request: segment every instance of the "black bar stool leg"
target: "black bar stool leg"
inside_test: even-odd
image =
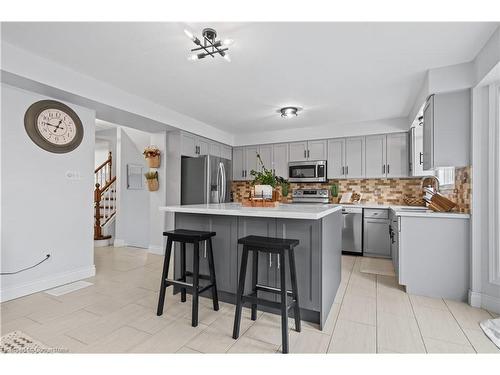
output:
[[[240,274],[236,302],[236,307],[234,324],[233,331],[233,339],[237,339],[239,337],[240,325],[242,309],[242,298],[244,291],[245,282],[247,265],[248,255],[248,248],[245,246],[243,246],[242,261],[241,260]]]
[[[295,262],[294,255],[294,250],[290,248],[289,253],[289,258],[290,272],[292,289],[293,297],[295,301],[294,310],[295,329],[297,332],[301,332],[301,326],[300,309],[298,293],[296,274]]]
[[[172,245],[172,239],[168,238],[165,251],[165,255],[161,281],[160,288],[159,298],[157,312],[157,316],[161,316],[163,312],[165,296],[167,285],[166,278],[167,280],[170,261]]]
[[[288,330],[288,320],[287,299],[286,276],[286,269],[284,251],[283,249],[279,254],[280,263],[281,265],[280,270],[281,308],[281,319],[282,341],[282,353],[288,353],[289,349]]]
[[[258,262],[259,252],[258,250],[254,250],[252,256],[252,262],[253,260],[252,269],[252,290],[255,294],[257,297],[257,291],[256,287],[258,279]],[[251,307],[251,320],[255,321],[257,318],[257,304],[252,304]]]
[[[193,261],[193,273],[192,308],[192,326],[195,327],[198,325],[198,309],[199,277],[199,242],[194,242]]]
[[[180,262],[181,276],[181,280],[186,283],[186,244],[185,242],[181,242],[180,255]],[[186,288],[181,288],[181,302],[186,302]]]
[[[210,275],[210,279],[212,286],[211,291],[212,289],[212,293],[213,307],[216,312],[217,311],[219,310],[218,296],[217,291],[216,280],[215,271],[214,258],[213,253],[212,242],[211,238],[209,239],[208,240],[208,258]]]

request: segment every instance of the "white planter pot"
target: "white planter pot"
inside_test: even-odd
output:
[[[274,188],[270,185],[256,185],[254,186],[255,192],[255,197],[257,198],[272,199],[273,189]]]

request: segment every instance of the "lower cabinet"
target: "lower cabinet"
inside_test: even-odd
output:
[[[390,225],[389,214],[388,210],[382,209],[364,209],[363,243],[363,251],[365,255],[390,258],[391,256],[391,238],[389,229]]]

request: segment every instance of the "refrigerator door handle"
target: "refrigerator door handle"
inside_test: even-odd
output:
[[[224,163],[221,162],[220,164],[221,170],[221,192],[221,196],[220,203],[224,203],[225,202],[226,194],[226,173]]]
[[[220,203],[220,190],[221,188],[220,183],[221,177],[221,173],[220,162],[219,165],[217,167],[216,185],[217,193],[217,202],[215,203]]]

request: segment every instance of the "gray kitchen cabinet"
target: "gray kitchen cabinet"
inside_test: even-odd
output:
[[[245,180],[245,161],[244,148],[242,147],[236,147],[238,148],[233,148],[232,153],[232,160],[233,176],[233,180],[237,181],[240,180]]]
[[[209,231],[216,232],[216,236],[212,238],[213,251],[214,255],[214,263],[217,281],[217,286],[219,290],[232,293],[236,293],[238,280],[236,264],[238,260],[236,251],[237,243],[237,217],[226,217],[214,215],[209,217],[209,223],[208,227]]]
[[[327,155],[327,175],[328,179],[336,179],[345,177],[345,138],[340,138],[338,139],[332,139],[328,140],[327,147],[328,152]]]
[[[245,176],[244,180],[252,180],[252,177],[250,173],[252,169],[257,171],[260,170],[260,166],[258,162],[257,155],[260,149],[256,146],[249,146],[244,148],[244,154]]]
[[[387,178],[404,177],[408,177],[408,134],[406,133],[401,133],[387,134],[386,139],[386,166],[385,170]]]
[[[198,156],[197,151],[196,136],[193,135],[188,133],[181,133],[181,154],[184,156],[194,157]]]
[[[327,140],[315,140],[313,141],[293,142],[289,144],[289,151],[290,161],[322,160],[326,160],[327,156]]]
[[[316,310],[320,308],[320,285],[321,281],[319,273],[313,271],[321,268],[321,255],[319,250],[320,246],[319,241],[321,237],[321,228],[316,222],[308,220],[297,220],[277,219],[277,237],[299,239],[299,244],[294,250],[295,263],[302,266],[296,268],[296,272],[300,307],[312,310]],[[285,256],[285,266],[287,290],[292,290],[290,278],[289,257]],[[272,255],[276,258],[276,283],[278,288],[280,285],[280,269],[283,265],[279,263],[276,255]]]
[[[364,225],[363,236],[364,250],[363,250],[366,255],[391,258],[391,248],[389,232],[389,219],[364,219]]]
[[[430,174],[423,170],[423,126],[417,123],[415,126],[410,129],[409,134],[409,176],[421,176]]]
[[[365,137],[365,177],[370,178],[378,178],[386,176],[386,163],[387,137],[384,133],[384,135],[374,135]]]
[[[198,152],[198,156],[203,155],[208,155],[209,153],[209,143],[206,139],[200,138],[198,136],[197,140]]]
[[[470,90],[464,90],[455,92],[430,95],[424,106],[423,119],[423,170],[429,170],[441,167],[460,167],[470,165],[470,147],[471,107]]]
[[[364,177],[364,161],[365,137],[352,137],[346,139],[345,146],[345,178],[360,178]]]
[[[253,235],[269,237],[276,237],[276,219],[256,217],[241,217],[238,221],[237,237],[241,238],[249,235]],[[273,287],[277,287],[276,270],[277,265],[275,254],[269,254],[259,253],[258,271],[258,284],[265,285]],[[251,291],[251,282],[252,272],[250,272],[253,259],[251,254],[249,254],[245,283],[245,295]],[[241,261],[243,246],[238,244],[237,247],[237,265],[238,281],[240,276]],[[259,296],[271,300],[276,300],[276,294],[265,292],[259,292]]]
[[[310,160],[326,160],[327,156],[327,141],[325,140],[314,140],[312,141],[308,141],[307,144],[307,159]]]
[[[302,141],[304,142],[295,142],[289,143],[289,153],[290,161],[303,161],[307,160],[307,141]]]
[[[273,170],[276,176],[280,176],[288,180],[288,163],[289,159],[288,148],[288,144],[285,143],[281,144],[273,144]]]
[[[470,283],[470,221],[469,217],[459,216],[441,217],[423,216],[419,217],[411,216],[398,216],[399,243],[398,250],[398,281],[400,285],[404,285],[408,293],[437,298],[444,298],[462,301],[467,300]]]
[[[230,146],[222,145],[221,146],[221,157],[228,160],[232,160],[232,149]]]
[[[273,146],[271,145],[260,145],[258,149],[259,154],[264,165],[266,169],[271,170],[272,170],[273,166],[272,167],[273,161]],[[259,171],[263,169],[262,168],[259,162],[257,162],[257,167]]]
[[[209,146],[209,154],[213,156],[220,157],[221,157],[221,145],[215,142],[211,142]]]

